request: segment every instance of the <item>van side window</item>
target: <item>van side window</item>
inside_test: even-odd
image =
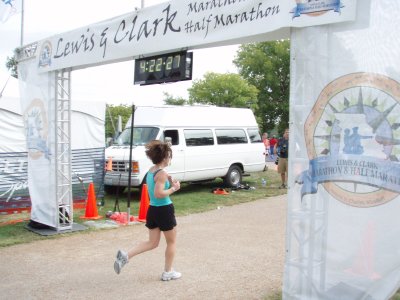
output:
[[[240,129],[219,129],[215,130],[217,138],[217,143],[220,144],[238,144],[247,143],[247,138],[244,130]]]
[[[164,133],[164,142],[168,137],[171,141],[172,145],[178,145],[179,143],[179,137],[178,130],[165,130]]]
[[[188,146],[201,146],[214,145],[214,141],[212,131],[208,129],[197,129],[199,130],[193,129],[186,129],[188,130],[184,130],[184,134],[187,147]]]
[[[258,128],[249,128],[247,130],[251,143],[261,143],[262,141],[261,136],[259,132]]]

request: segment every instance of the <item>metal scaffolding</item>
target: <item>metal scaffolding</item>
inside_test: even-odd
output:
[[[55,122],[56,126],[55,139],[55,157],[56,179],[56,199],[58,207],[57,231],[72,229],[73,217],[72,183],[71,176],[71,100],[70,96],[71,86],[71,71],[63,69],[56,71],[55,98],[54,97],[55,113]]]
[[[325,290],[326,254],[326,240],[328,221],[328,200],[319,200],[312,196],[306,196],[302,201],[301,205],[297,207],[289,207],[288,211],[287,232],[287,255],[288,259],[286,267],[287,277],[292,279],[291,282],[285,282],[287,291],[294,289],[301,292],[302,295],[306,295],[311,299],[318,299]]]

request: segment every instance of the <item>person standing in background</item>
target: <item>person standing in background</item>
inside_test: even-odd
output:
[[[277,171],[281,174],[281,179],[282,185],[281,183],[280,189],[285,188],[287,188],[287,182],[288,164],[289,142],[289,129],[285,129],[285,131],[282,138],[278,140],[277,144],[276,144],[274,149],[274,153],[279,156],[278,167]]]
[[[276,160],[274,158],[274,149],[278,140],[276,138],[274,134],[272,138],[271,138],[269,142],[270,142],[270,156],[272,157],[270,157],[272,161]]]

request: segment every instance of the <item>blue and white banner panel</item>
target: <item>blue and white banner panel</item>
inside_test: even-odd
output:
[[[30,60],[19,63],[19,79],[22,111],[26,137],[26,144],[28,155],[28,184],[31,201],[31,220],[52,227],[57,227],[58,209],[58,205],[56,200],[56,195],[55,144],[55,105],[50,104],[54,103],[55,87],[55,72],[50,72],[42,74],[38,74],[34,65]]]
[[[387,0],[358,1],[356,22],[294,29],[291,36],[291,81],[290,114],[291,121],[290,138],[289,181],[287,232],[287,251],[284,280],[284,299],[389,299],[400,286],[400,217],[400,71],[398,67],[400,60],[400,17],[400,2]],[[296,15],[307,11],[303,6],[299,6]]]

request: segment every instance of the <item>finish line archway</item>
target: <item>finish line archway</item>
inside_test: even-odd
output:
[[[35,198],[57,199],[61,203],[67,197],[68,209],[72,209],[70,201],[70,177],[68,152],[70,136],[69,126],[70,74],[73,70],[167,53],[232,44],[289,38],[290,28],[335,23],[354,20],[356,4],[352,1],[344,7],[336,4],[329,7],[308,6],[290,1],[209,1],[205,2],[191,1],[171,1],[132,12],[121,16],[49,38],[23,47],[19,53],[19,78],[24,84],[21,93],[27,116],[31,115],[42,116],[40,122],[47,125],[40,134],[31,130],[28,136],[28,143],[32,143],[29,163],[33,166],[39,163],[35,170],[49,167],[47,171],[48,179],[53,178],[52,173],[55,168],[63,189],[53,182],[49,185],[57,188],[53,191],[43,190],[34,191],[44,184],[35,184],[40,176],[29,176],[31,197],[35,203]],[[46,218],[46,211],[41,204],[38,210],[32,204],[32,215],[34,220],[58,229],[71,227],[67,223],[60,227],[57,220],[58,210],[57,205],[50,205],[49,210],[56,212]],[[318,16],[310,18],[306,14],[311,14],[323,10]],[[49,153],[60,153],[53,162]],[[45,158],[43,166],[38,162]],[[56,166],[46,165],[50,162]]]
[[[44,216],[49,225],[59,230],[66,228],[57,223],[60,206],[68,196],[68,167],[63,171],[60,166],[68,165],[68,126],[58,129],[57,123],[67,123],[70,72],[76,69],[172,52],[224,45],[271,40],[291,37],[291,109],[292,135],[290,164],[291,168],[289,197],[298,201],[289,200],[288,249],[286,264],[284,296],[312,299],[328,298],[334,295],[348,295],[361,291],[361,297],[386,298],[397,285],[396,274],[388,274],[390,267],[382,262],[377,270],[374,261],[380,261],[380,257],[372,250],[376,247],[381,249],[382,244],[375,244],[375,232],[379,232],[379,224],[390,221],[386,228],[396,227],[395,218],[386,218],[397,209],[394,199],[398,198],[399,190],[395,179],[390,182],[372,174],[384,173],[396,179],[399,136],[395,119],[399,112],[399,71],[389,69],[399,57],[396,53],[387,50],[383,61],[367,50],[375,47],[368,43],[368,49],[361,47],[371,34],[379,40],[379,32],[384,27],[379,20],[383,11],[394,20],[400,4],[384,5],[377,0],[356,4],[356,1],[277,1],[171,1],[60,35],[23,47],[19,57],[23,100],[27,118],[41,116],[41,120],[47,127],[46,134],[31,134],[30,141],[33,145],[29,163],[29,184],[33,201],[39,201],[38,207],[32,207],[33,215]],[[384,146],[390,165],[376,157],[371,158],[355,153],[342,153],[344,130],[350,128],[354,119],[361,120],[364,127],[372,126],[376,142]],[[341,230],[342,236],[332,226],[332,219],[356,214],[361,218],[358,226],[334,222]],[[360,232],[362,242],[339,250],[340,245],[353,243],[350,231]],[[373,195],[369,203],[351,202],[355,194]],[[375,201],[381,193],[387,201],[386,217],[382,217],[383,205]],[[41,189],[43,182],[37,171],[48,176],[47,184],[56,188]],[[58,188],[56,174],[65,180],[66,189]],[[372,64],[363,59],[359,63],[356,56],[364,57],[366,52]],[[51,205],[40,203],[41,199],[54,199]],[[377,145],[363,144],[364,149],[377,149]],[[400,245],[393,241],[390,249],[400,249]],[[340,182],[344,175],[350,184]],[[356,246],[365,246],[368,251],[364,252]],[[338,260],[334,254],[345,252]],[[371,290],[371,280],[377,287]],[[348,174],[344,174],[344,167],[348,167]],[[328,223],[328,207],[331,219]],[[332,255],[327,249],[335,249]],[[391,41],[399,40],[396,35]]]

